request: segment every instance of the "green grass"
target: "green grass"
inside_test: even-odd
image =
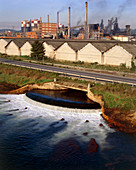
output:
[[[28,56],[15,56],[1,55],[0,57],[12,59],[17,60],[26,60],[30,61],[31,59],[31,61],[42,62],[44,64],[48,63],[57,64],[67,65],[81,67],[93,69],[105,70],[116,71],[123,72],[132,73],[136,73],[136,67],[134,68],[126,68],[125,64],[123,64],[119,66],[103,65],[101,65],[95,62],[96,63],[87,63],[79,61],[78,62],[62,61],[55,60],[47,57],[45,57],[44,61],[42,60],[35,60]]]
[[[57,78],[59,82],[67,82],[71,84],[77,85],[79,87],[84,85],[87,89],[87,84],[90,83],[91,87],[91,91],[96,95],[102,95],[105,105],[105,107],[110,108],[119,108],[127,111],[132,110],[136,110],[136,87],[132,87],[127,85],[121,84],[108,84],[108,83],[104,85],[99,83],[89,82],[84,80],[68,78],[69,77],[60,76],[56,73],[52,73],[35,70],[26,68],[21,68],[19,67],[2,64],[0,64],[0,82],[3,82],[17,85],[21,87],[27,84],[34,84],[34,83],[38,84],[42,84],[46,82],[51,82],[56,78]]]
[[[110,108],[119,108],[127,111],[132,110],[136,110],[136,87],[132,87],[127,85],[121,84],[110,84],[104,85],[98,84],[91,88],[91,91],[96,95],[102,95],[105,103],[105,107]]]
[[[15,84],[19,86],[24,86],[24,85],[32,83],[43,84],[43,83],[53,81],[54,78],[58,77],[58,74],[45,72],[41,71],[35,70],[24,68],[23,68],[12,66],[1,64],[0,65],[0,71],[1,69],[0,76],[0,82],[11,83],[11,84]]]

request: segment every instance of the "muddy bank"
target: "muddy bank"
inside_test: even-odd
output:
[[[0,93],[3,94],[22,94],[30,91],[36,89],[55,90],[64,90],[68,88],[64,87],[60,86],[62,85],[56,84],[53,82],[49,82],[51,83],[44,83],[43,85],[39,85],[35,84],[26,85],[22,87],[17,86],[13,84],[1,83],[0,84]]]
[[[110,127],[113,128],[115,128],[118,132],[118,130],[128,133],[136,133],[136,111],[129,111],[129,112],[122,110],[118,108],[111,109],[109,108],[104,108],[103,106],[102,111],[102,115],[104,119],[108,122]]]
[[[4,83],[5,82],[0,82],[0,93],[2,94],[6,94],[13,90],[19,89],[20,87],[16,85],[12,84]]]

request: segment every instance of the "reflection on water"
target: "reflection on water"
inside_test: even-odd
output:
[[[75,112],[70,112],[50,110],[49,109],[40,107],[24,101],[24,95],[0,95],[0,103],[1,101],[0,110],[0,169],[5,170],[27,169],[38,170],[55,170],[53,169],[62,170],[106,170],[104,169],[111,170],[113,169],[118,170],[122,170],[127,169],[132,170],[136,170],[136,136],[120,132],[116,132],[108,127],[107,123],[102,119],[100,110],[93,110],[89,112],[87,111],[83,113]],[[94,137],[99,146],[97,152],[93,153],[89,152],[89,140]],[[98,126],[101,122],[104,126]],[[6,101],[10,100],[10,102]]]
[[[100,105],[99,104],[92,101],[87,97],[85,92],[76,90],[69,89],[67,90],[62,91],[46,90],[35,90],[31,91],[26,94],[27,96],[28,97],[36,101],[37,101],[48,104],[58,106],[70,108],[87,109],[99,109],[100,107]]]

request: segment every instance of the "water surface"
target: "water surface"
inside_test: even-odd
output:
[[[48,107],[48,105],[38,103],[30,100],[26,100],[24,93],[23,95],[0,95],[0,169],[4,170],[29,169],[44,170],[48,169],[67,170],[106,170],[104,169],[113,170],[111,169],[120,170],[136,170],[136,136],[115,131],[114,129],[110,129],[101,116],[101,110],[85,110],[85,111],[74,109],[65,110],[54,106]],[[98,152],[94,153],[90,153],[88,148],[89,142],[91,138],[94,138],[99,145]],[[101,122],[103,126],[98,126]],[[84,135],[85,131],[89,134]],[[85,120],[89,120],[88,124]]]

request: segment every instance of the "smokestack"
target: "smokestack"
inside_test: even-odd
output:
[[[70,20],[71,18],[70,14],[71,10],[70,12],[71,8],[69,6],[68,19],[68,39],[70,39],[70,26],[71,24]]]
[[[57,12],[57,28],[56,37],[58,40],[59,28],[59,12]]]
[[[87,8],[88,4],[89,3],[85,2],[85,17],[84,30],[84,39],[87,39]]]
[[[40,17],[40,23],[42,23],[42,17]]]
[[[47,17],[47,22],[49,25],[49,14]]]
[[[58,33],[59,23],[59,12],[57,12],[57,31]]]

